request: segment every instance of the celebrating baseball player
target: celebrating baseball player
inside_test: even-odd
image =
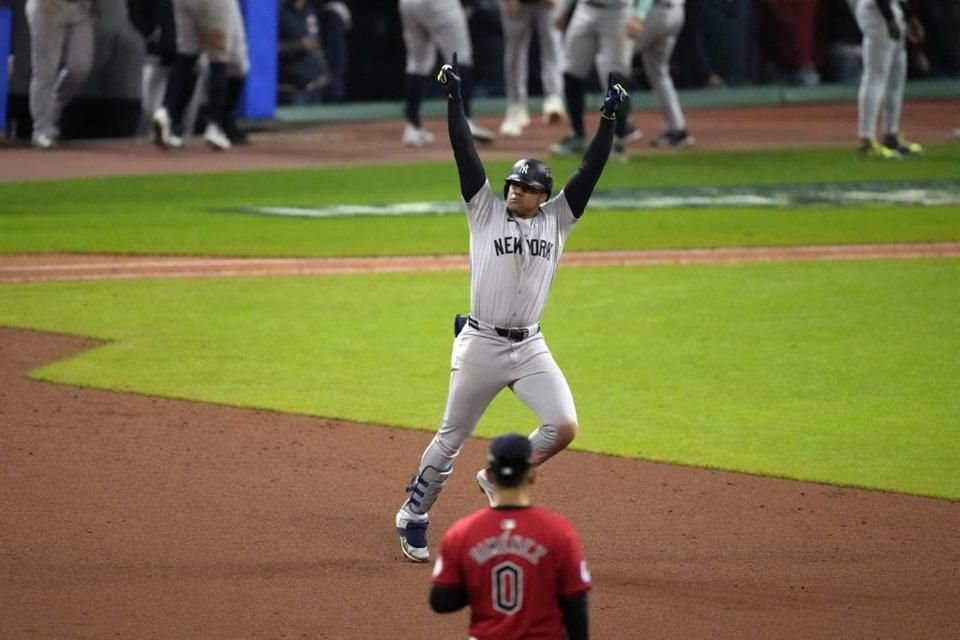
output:
[[[859,154],[864,158],[893,159],[922,153],[922,146],[906,140],[899,133],[900,119],[907,73],[906,39],[916,42],[922,41],[924,36],[922,25],[910,12],[907,2],[900,0],[856,0],[855,16],[863,35],[863,68],[858,97],[858,132],[860,140]],[[885,133],[882,145],[876,140],[877,118],[882,109]]]
[[[440,428],[424,452],[406,500],[395,517],[402,551],[408,559],[422,563],[429,559],[427,541],[428,513],[453,471],[453,462],[493,398],[507,386],[538,416],[540,425],[530,436],[534,465],[539,465],[569,445],[578,430],[576,408],[568,383],[553,357],[540,330],[540,322],[566,240],[584,210],[611,152],[615,115],[627,96],[625,89],[610,78],[601,111],[600,124],[579,168],[561,191],[553,196],[553,177],[549,168],[537,159],[518,160],[504,180],[502,198],[490,185],[470,134],[461,99],[461,81],[455,56],[452,65],[443,65],[437,77],[448,91],[448,127],[470,231],[471,314],[456,326],[446,410]],[[493,489],[482,472],[476,479],[489,498]]]
[[[531,505],[530,489],[537,471],[532,465],[530,441],[519,433],[497,437],[491,444],[485,474],[493,489],[492,506],[457,521],[443,537],[434,569],[430,597],[430,605],[437,613],[447,613],[471,606],[470,637],[475,639],[518,640],[537,638],[584,640],[588,638],[588,618],[587,595],[591,582],[579,539],[572,525],[563,517]]]

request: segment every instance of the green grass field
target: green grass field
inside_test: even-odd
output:
[[[960,499],[960,263],[948,259],[619,268],[561,268],[544,323],[546,335],[575,392],[583,430],[574,446],[587,451]],[[465,272],[304,278],[0,284],[0,324],[99,337],[106,346],[35,372],[34,376],[52,381],[433,430],[445,400],[452,314],[467,311],[469,279]],[[433,165],[425,170],[403,167],[0,185],[0,253],[75,252],[305,256],[442,254],[466,252],[468,235],[462,217],[281,219],[212,211],[213,207],[343,203],[347,194],[368,203],[456,198],[453,168]],[[568,250],[960,240],[960,206],[875,206],[858,208],[688,209],[653,211],[590,211],[576,230]],[[880,164],[858,162],[846,151],[678,154],[609,167],[599,188],[808,183],[839,181],[957,180],[960,146],[938,146],[916,162]],[[480,435],[534,427],[526,410],[506,392],[480,424]],[[507,168],[490,163],[491,176]],[[557,164],[558,176],[573,168]]]
[[[404,255],[465,253],[465,229],[459,216],[429,216],[398,218],[281,219],[221,212],[231,208],[258,205],[297,205],[362,204],[419,201],[455,201],[459,198],[455,169],[448,164],[183,176],[161,176],[0,185],[0,253],[53,252],[189,255],[296,256]],[[952,240],[958,236],[960,206],[908,207],[892,205],[861,208],[809,207],[798,209],[691,209],[636,211],[591,210],[569,242],[570,251],[676,247],[707,247]],[[953,179],[960,177],[960,150],[956,144],[930,148],[926,157],[911,162],[865,163],[846,150],[736,153],[720,152],[641,157],[628,164],[609,163],[597,189],[753,185],[794,183],[823,184],[837,182]],[[558,185],[575,169],[571,160],[554,163]],[[509,168],[508,163],[487,163],[487,172],[496,184]]]

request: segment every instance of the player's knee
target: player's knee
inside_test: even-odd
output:
[[[577,422],[573,420],[558,424],[555,427],[556,433],[556,446],[557,450],[562,450],[569,446],[575,438],[578,432],[579,427]]]
[[[450,429],[443,426],[434,437],[433,441],[438,452],[447,459],[451,460],[457,456],[471,433],[471,429]]]
[[[209,29],[202,33],[202,37],[203,47],[212,62],[229,62],[229,53],[227,45],[227,41],[226,32],[220,29]]]

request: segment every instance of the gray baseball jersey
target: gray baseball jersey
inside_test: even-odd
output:
[[[465,66],[472,66],[472,49],[465,14],[459,0],[399,0],[399,8],[402,24],[406,55],[406,72],[415,75],[428,75],[436,70],[436,50],[439,48],[445,60],[451,60],[453,52],[457,52],[459,63]]]
[[[685,0],[652,0],[652,2],[643,2],[638,10],[638,15],[643,21],[643,27],[635,41],[635,49],[641,53],[644,71],[648,81],[658,101],[667,131],[678,131],[686,129],[686,123],[670,73],[669,64],[677,39],[685,20]]]
[[[91,71],[94,54],[94,34],[93,5],[91,0],[71,2],[64,0],[26,0],[25,11],[31,37],[31,58],[32,72],[29,93],[30,110],[33,121],[33,137],[35,142],[40,135],[55,140],[59,137],[62,111],[80,89]]]
[[[520,327],[536,325],[542,316],[567,236],[577,220],[571,211],[562,192],[544,204],[538,215],[525,219],[507,215],[505,203],[493,190],[488,181],[466,206],[470,229],[471,297],[471,315],[478,320],[500,327]]]
[[[882,108],[885,133],[898,133],[907,71],[907,57],[905,43],[905,22],[900,3],[896,0],[890,1],[890,7],[901,31],[901,37],[897,40],[892,39],[888,32],[885,19],[878,8],[876,0],[857,0],[855,16],[863,35],[863,68],[858,97],[858,134],[861,139],[872,139],[876,138],[877,120]]]

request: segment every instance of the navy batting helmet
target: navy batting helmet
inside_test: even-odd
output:
[[[535,159],[521,159],[514,164],[504,183],[504,198],[506,198],[510,183],[520,183],[544,191],[549,199],[553,185],[553,176],[549,167],[542,161]]]

